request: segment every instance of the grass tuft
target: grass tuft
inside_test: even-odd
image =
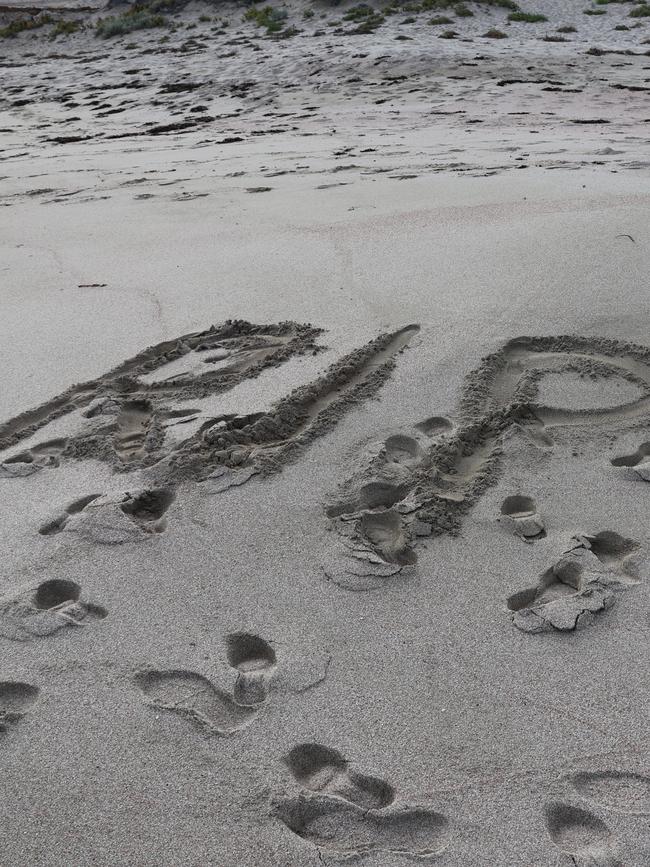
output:
[[[508,18],[509,21],[518,22],[534,23],[541,22],[545,22],[549,19],[543,14],[522,12],[520,11],[509,13]]]

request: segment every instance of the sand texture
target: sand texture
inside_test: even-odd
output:
[[[0,65],[1,228],[0,407],[0,732],[4,796],[0,801],[0,867],[410,867],[650,867],[650,442],[649,171],[650,14],[630,15],[635,3],[521,2],[547,21],[508,21],[509,9],[487,2],[336,6],[290,0],[268,29],[238,4],[166,4],[155,26],[103,39],[96,22],[130,13],[120,4],[6,2],[1,7]]]

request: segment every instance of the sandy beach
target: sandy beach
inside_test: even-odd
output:
[[[131,15],[125,5],[11,3],[3,3],[0,26],[17,32],[0,39],[1,256],[0,533],[0,726],[5,794],[0,805],[0,865],[10,867],[319,867],[323,865],[481,867],[641,867],[650,866],[650,539],[649,158],[650,14],[629,15],[643,4],[521,0],[519,8],[546,21],[509,20],[507,4],[414,5],[387,10],[290,2],[256,19],[243,4],[166,6],[157,25],[101,39],[107,20]]]

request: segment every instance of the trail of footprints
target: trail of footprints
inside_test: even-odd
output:
[[[277,468],[336,423],[344,410],[374,394],[392,370],[396,357],[420,330],[414,325],[380,337],[332,365],[322,376],[277,403],[271,411],[241,416],[215,414],[210,400],[244,380],[297,355],[317,351],[318,329],[293,323],[268,326],[232,322],[152,347],[95,381],[76,386],[51,401],[0,426],[0,449],[13,451],[0,463],[0,478],[25,477],[74,459],[94,458],[112,463],[117,471],[143,470],[151,486],[117,494],[90,494],[73,501],[39,527],[45,538],[69,531],[103,544],[149,538],[163,531],[179,482],[190,479],[216,493]],[[430,416],[408,430],[388,435],[363,469],[341,487],[326,509],[352,561],[363,561],[363,571],[346,564],[351,589],[360,575],[378,581],[416,564],[419,538],[458,531],[460,520],[498,474],[501,435],[515,426],[539,448],[553,448],[553,425],[607,424],[650,413],[650,352],[642,347],[605,340],[562,338],[519,338],[487,358],[468,379],[456,423],[443,416]],[[283,760],[300,792],[275,801],[271,813],[293,834],[322,851],[348,858],[383,851],[423,858],[437,855],[452,843],[452,825],[445,815],[427,807],[400,805],[393,785],[360,772],[337,750],[317,743],[297,744]],[[506,603],[515,626],[524,631],[571,630],[612,605],[617,592],[640,581],[640,545],[614,531],[575,536],[565,553],[529,587],[511,594]],[[147,705],[178,715],[208,735],[233,736],[255,721],[269,699],[279,664],[272,646],[258,635],[234,632],[226,640],[226,656],[234,674],[232,693],[223,691],[202,674],[176,669],[139,671],[133,679]],[[0,636],[20,641],[49,635],[64,627],[88,626],[108,616],[105,608],[87,599],[77,583],[53,578],[0,598]],[[542,813],[550,840],[578,866],[619,866],[619,845],[604,818],[569,799],[548,801]],[[596,377],[620,376],[638,386],[642,397],[629,404],[588,412],[546,407],[535,400],[545,373],[575,370]],[[598,809],[637,815],[650,815],[650,779],[634,772],[601,770],[578,772],[566,780],[574,796]],[[534,498],[517,493],[504,499],[497,521],[508,531],[528,544],[546,539],[546,523]],[[0,732],[8,732],[37,703],[39,688],[20,682],[0,682]],[[612,458],[611,465],[650,481],[650,443],[644,441],[633,453]],[[86,430],[32,443],[40,429],[80,411]],[[31,443],[23,449],[12,448],[23,439]]]

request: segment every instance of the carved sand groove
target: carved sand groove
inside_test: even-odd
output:
[[[217,492],[241,483],[256,473],[268,474],[276,471],[310,442],[330,430],[347,410],[376,393],[393,369],[396,357],[419,330],[419,326],[411,325],[392,333],[383,335],[331,365],[325,373],[310,384],[298,388],[277,403],[270,411],[245,417],[225,417],[219,420],[153,470],[156,479],[211,478],[206,490]]]
[[[364,468],[345,483],[325,508],[352,558],[367,561],[365,580],[375,571],[378,581],[362,583],[360,590],[382,585],[387,574],[385,565],[409,566],[417,562],[416,548],[420,537],[459,533],[462,519],[485,490],[496,481],[500,473],[503,435],[516,427],[539,448],[552,448],[551,430],[557,426],[579,426],[583,429],[631,421],[650,414],[650,349],[605,338],[561,337],[523,337],[508,342],[502,349],[486,357],[466,379],[458,412],[460,423],[455,429],[443,416],[431,416],[407,431],[391,435]],[[546,375],[577,374],[589,381],[603,381],[615,376],[635,386],[640,396],[632,402],[589,409],[561,408],[540,403],[538,396]],[[501,520],[528,542],[544,537],[545,527],[533,499],[515,494],[503,504]],[[359,568],[327,565],[325,571],[329,578],[350,590],[356,587],[344,575],[359,572]]]
[[[61,459],[93,458],[111,463],[117,469],[149,468],[151,482],[160,489],[186,480],[203,481],[210,478],[205,490],[216,492],[245,481],[256,473],[272,473],[299,452],[302,447],[331,428],[349,408],[375,394],[392,370],[397,356],[420,329],[415,324],[377,338],[331,365],[323,375],[277,402],[271,410],[247,415],[202,416],[200,406],[174,407],[172,402],[199,401],[218,395],[271,366],[277,366],[292,356],[320,350],[315,341],[321,330],[291,322],[265,327],[238,321],[151,347],[97,380],[76,386],[40,407],[0,425],[0,449],[5,449],[56,419],[85,407],[81,431],[63,439],[56,457],[39,458],[37,452],[48,444],[35,445],[22,453],[8,455],[0,465],[0,476],[27,475]],[[397,440],[393,443],[395,459],[409,464],[408,443]],[[167,436],[171,427],[179,431],[175,439]]]
[[[5,450],[62,417],[83,409],[84,424],[79,432],[61,440],[39,443],[20,453],[11,455],[0,463],[0,475],[26,475],[46,465],[58,465],[61,458],[96,458],[126,469],[155,463],[163,454],[164,420],[181,417],[185,410],[176,410],[172,404],[187,399],[204,399],[230,390],[245,379],[257,377],[266,368],[282,364],[292,356],[318,351],[315,341],[322,330],[290,322],[263,326],[235,320],[152,346],[97,379],[75,385],[35,409],[27,411],[0,425],[0,450]]]

